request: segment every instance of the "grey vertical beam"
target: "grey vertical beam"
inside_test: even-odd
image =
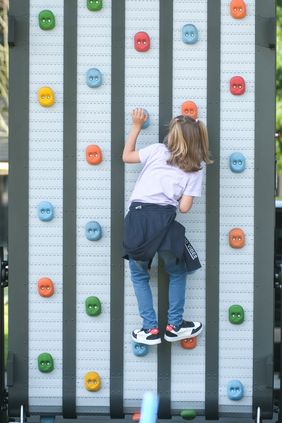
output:
[[[29,1],[20,1],[10,0],[10,15],[15,17],[16,35],[14,47],[10,48],[9,57],[10,80],[9,85],[9,208],[8,231],[9,265],[9,347],[10,357],[16,358],[8,368],[9,388],[9,416],[20,416],[20,405],[23,404],[25,411],[28,411],[28,263],[29,247],[28,240],[29,234],[28,230],[29,218],[29,135]],[[9,377],[14,374],[15,378]]]
[[[112,418],[123,418],[123,366],[124,310],[124,265],[121,252],[123,236],[124,202],[124,166],[121,158],[124,144],[124,89],[125,67],[125,0],[116,0],[112,2],[112,58],[111,87],[112,91],[111,108],[111,137],[112,141],[111,146],[111,293],[111,316],[110,327],[111,339],[110,362],[110,414]]]
[[[206,191],[206,296],[206,334],[206,372],[205,383],[206,387],[205,398],[205,414],[207,419],[218,419],[218,357],[219,337],[218,333],[219,329],[219,216],[220,212],[219,208],[220,182],[220,42],[221,4],[220,0],[214,0],[212,1],[207,1],[207,14],[208,18],[207,39],[207,123],[210,147],[214,161],[212,165],[207,166]]]
[[[64,94],[63,143],[63,245],[63,416],[66,418],[74,418],[76,415],[76,306],[76,196],[76,155],[77,133],[77,16],[77,0],[64,0]]]
[[[160,8],[160,29],[159,76],[159,142],[163,142],[164,137],[167,132],[167,125],[170,121],[172,117],[172,98],[173,58],[173,0],[160,0],[159,6]],[[171,417],[171,346],[169,342],[164,342],[158,345],[158,392],[160,397],[158,417],[162,419],[167,419]],[[158,320],[160,328],[164,328],[167,322],[168,298],[168,277],[164,269],[163,263],[160,261],[158,271]]]
[[[274,140],[275,130],[275,48],[271,48],[275,46],[275,0],[256,0],[255,65],[255,158],[254,221],[254,325],[253,356],[253,416],[256,416],[257,406],[261,407],[262,419],[272,419],[273,405],[273,336],[274,314],[274,292],[273,288],[274,272],[274,241],[275,219],[275,144]]]

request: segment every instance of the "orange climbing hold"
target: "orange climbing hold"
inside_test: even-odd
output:
[[[246,15],[246,5],[244,1],[245,0],[232,0],[230,4],[230,13],[233,18],[238,19],[243,19]]]
[[[245,235],[243,230],[239,228],[235,228],[229,231],[229,243],[232,248],[234,248],[239,249],[244,247],[245,243]]]
[[[197,345],[197,337],[193,337],[195,338],[189,338],[182,340],[181,339],[181,344],[182,348],[187,349],[192,349],[196,347]]]
[[[185,101],[182,105],[182,115],[189,116],[195,119],[199,118],[198,117],[198,109],[196,104],[192,101]]]
[[[101,163],[102,159],[102,152],[99,146],[95,145],[89,145],[86,149],[86,159],[89,164],[93,165],[97,165]]]
[[[132,417],[132,421],[137,422],[139,422],[141,417],[141,413],[140,412],[136,412],[134,413],[133,413]]]
[[[38,292],[40,296],[45,297],[51,297],[54,293],[54,285],[51,279],[49,278],[42,278],[38,280]]]

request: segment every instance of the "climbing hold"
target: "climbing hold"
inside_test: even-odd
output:
[[[102,152],[99,146],[95,145],[88,145],[86,149],[86,159],[89,164],[93,165],[97,165],[101,163],[102,159]]]
[[[189,116],[195,119],[199,118],[198,117],[198,109],[196,104],[192,101],[185,101],[182,105],[182,115]]]
[[[99,223],[95,221],[91,221],[87,223],[85,227],[85,234],[87,239],[91,241],[98,241],[102,236],[102,229]]]
[[[132,347],[133,353],[135,356],[142,357],[148,354],[149,350],[149,346],[145,344],[140,343],[132,342]]]
[[[144,110],[144,114],[149,116],[148,117],[147,119],[142,126],[142,130],[143,129],[149,128],[148,127],[151,123],[149,114],[147,110],[146,109],[142,109]]]
[[[46,107],[50,107],[54,104],[55,98],[55,96],[53,90],[49,87],[41,87],[38,91],[38,100],[41,106]]]
[[[52,11],[48,10],[43,10],[39,13],[38,17],[39,25],[42,30],[52,30],[55,26],[55,17]]]
[[[86,81],[87,85],[91,88],[95,88],[99,87],[102,83],[102,75],[99,69],[95,68],[91,68],[87,71],[86,76]]]
[[[38,292],[40,296],[45,297],[51,297],[54,293],[54,285],[51,279],[49,278],[43,277],[45,278],[40,278],[38,281]]]
[[[244,247],[245,243],[245,235],[243,230],[239,228],[235,228],[229,231],[229,244],[232,248],[239,249]]]
[[[245,157],[242,153],[238,152],[235,152],[231,154],[229,158],[229,165],[232,172],[236,173],[240,173],[244,171],[246,166],[246,162]]]
[[[145,32],[139,32],[135,34],[134,39],[134,43],[135,49],[139,52],[145,52],[149,50],[150,48],[150,39],[149,35]]]
[[[97,316],[101,314],[102,308],[100,300],[96,297],[95,296],[91,296],[85,299],[85,310],[88,316]]]
[[[49,202],[45,201],[41,201],[37,207],[37,212],[38,218],[42,221],[51,221],[54,217],[54,210],[53,205]]]
[[[101,379],[98,373],[96,372],[89,372],[85,374],[84,381],[84,385],[86,390],[91,391],[96,391],[100,390],[101,386]]]
[[[196,411],[192,409],[185,409],[181,411],[180,414],[181,417],[186,420],[191,420],[195,418],[196,416]]]
[[[192,24],[187,24],[182,27],[182,41],[187,44],[194,44],[197,42],[199,38],[198,34],[198,30],[196,26]]]
[[[232,0],[230,4],[230,13],[233,18],[238,19],[243,19],[246,15],[246,5],[244,1],[245,0]]]
[[[44,352],[46,353],[41,353],[38,357],[37,362],[38,360],[38,370],[44,373],[48,373],[54,370],[54,362],[53,358],[51,354]]]
[[[235,324],[239,324],[243,323],[244,319],[244,310],[242,306],[240,305],[233,305],[229,307],[229,319],[230,323]]]
[[[240,76],[235,76],[230,79],[230,92],[234,95],[242,95],[245,93],[246,89],[246,84],[244,78]]]
[[[132,421],[137,422],[139,422],[141,415],[141,413],[140,412],[136,412],[134,413],[133,413],[132,417]]]
[[[244,394],[244,388],[242,384],[239,380],[232,380],[228,383],[227,390],[228,399],[237,401],[243,398]]]
[[[91,11],[97,11],[101,10],[103,5],[103,1],[101,0],[87,0],[87,8]]]
[[[40,423],[55,423],[55,416],[41,416],[40,419]]]
[[[196,347],[197,345],[197,337],[193,337],[195,338],[190,338],[184,339],[180,341],[182,348],[187,349],[192,349]]]

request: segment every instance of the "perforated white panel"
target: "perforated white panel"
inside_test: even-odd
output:
[[[207,64],[207,1],[177,0],[173,2],[174,7],[173,38],[173,116],[181,115],[181,106],[184,101],[191,100],[197,104],[199,112],[199,118],[205,122],[206,116]],[[205,396],[205,335],[204,330],[197,340],[197,347],[191,350],[183,349],[179,343],[172,344],[171,357],[172,362],[171,373],[171,392],[172,408],[189,408],[202,409]],[[191,210],[186,214],[179,213],[177,219],[186,227],[186,235],[197,251],[202,265],[201,269],[187,277],[186,299],[184,317],[187,320],[201,321],[205,327],[205,178],[204,176],[202,196],[194,199],[194,204]],[[182,43],[182,27],[186,24],[193,24],[197,27],[199,34],[199,41],[193,45]]]
[[[62,397],[62,202],[63,194],[62,190],[63,168],[63,3],[55,0],[30,0],[30,81],[29,94],[30,98],[29,147],[29,324],[29,400],[30,406],[46,405],[61,406]],[[55,15],[56,25],[52,31],[42,31],[38,24],[38,13],[44,9],[51,9]],[[37,100],[37,92],[39,88],[45,86],[50,86],[55,93],[55,105],[49,108],[42,107]],[[51,278],[55,286],[55,294],[49,298],[43,298],[37,294],[37,282],[42,276]],[[55,216],[51,222],[41,222],[37,216],[37,205],[42,201],[50,201],[54,207]],[[50,373],[39,373],[37,366],[37,356],[43,352],[49,352],[53,356],[55,369]]]
[[[221,110],[220,211],[220,294],[219,302],[220,308],[219,335],[219,395],[220,411],[251,412],[252,400],[253,338],[253,278],[254,204],[254,125],[255,103],[254,91],[255,77],[255,3],[247,0],[247,16],[241,20],[235,20],[230,15],[229,9],[230,1],[222,0],[221,12]],[[246,236],[246,246],[242,249],[234,249],[229,246],[228,239],[229,230],[235,227],[243,228]],[[228,399],[227,392],[228,382],[233,379],[240,380],[244,387],[244,396],[238,403]],[[246,158],[246,170],[242,173],[233,173],[229,167],[229,155],[236,151],[243,153]],[[245,321],[239,325],[230,324],[228,317],[228,310],[231,304],[239,304],[245,309]],[[237,75],[242,76],[246,82],[246,93],[241,96],[235,96],[230,93],[229,86],[230,79]]]
[[[79,0],[78,5],[78,30],[77,107],[77,317],[77,362],[77,402],[78,410],[83,406],[101,407],[109,405],[109,383],[110,343],[111,339],[110,332],[110,225],[111,177],[110,162],[111,140],[111,8],[111,2],[103,2],[103,8],[97,12],[92,12],[87,9],[85,0]],[[102,386],[100,390],[96,392],[87,391],[84,386],[84,375],[90,371],[98,372],[101,378]],[[95,220],[102,226],[103,237],[98,241],[88,241],[85,235],[85,226],[88,222]],[[102,312],[99,316],[93,317],[88,316],[85,311],[85,299],[90,296],[95,296],[99,298],[102,304]],[[102,149],[103,161],[98,165],[90,165],[86,160],[86,146],[96,144]],[[90,88],[86,83],[86,72],[91,68],[98,68],[102,74],[102,86],[95,88]]]
[[[139,149],[158,141],[158,113],[159,91],[159,0],[141,2],[137,0],[126,0],[126,26],[125,37],[126,41],[125,66],[125,132],[128,133],[131,125],[131,110],[136,107],[143,107],[148,110],[152,124],[146,129],[141,131],[137,145]],[[142,322],[138,314],[137,304],[129,274],[128,263],[125,263],[125,307],[124,314],[125,318],[124,335],[124,388],[125,406],[140,406],[140,401],[145,391],[150,390],[156,392],[157,388],[157,347],[151,347],[148,355],[144,357],[136,357],[132,351],[131,333],[133,329],[142,327]],[[125,165],[125,208],[128,209],[128,201],[141,168],[139,165]],[[151,41],[151,49],[144,53],[137,52],[134,47],[134,35],[141,30],[149,34]],[[157,263],[155,260],[151,273],[151,285],[157,314],[157,280],[156,275]]]

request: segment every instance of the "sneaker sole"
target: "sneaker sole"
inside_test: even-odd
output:
[[[133,336],[131,335],[132,340],[137,343],[148,345],[156,345],[161,343],[161,339],[149,340],[141,340],[143,341],[138,340]]]
[[[184,339],[187,339],[196,337],[202,332],[203,328],[203,325],[198,331],[193,334],[189,335],[190,336],[184,335],[185,334],[175,337],[168,337],[165,333],[164,338],[167,342],[175,342],[180,341]]]

